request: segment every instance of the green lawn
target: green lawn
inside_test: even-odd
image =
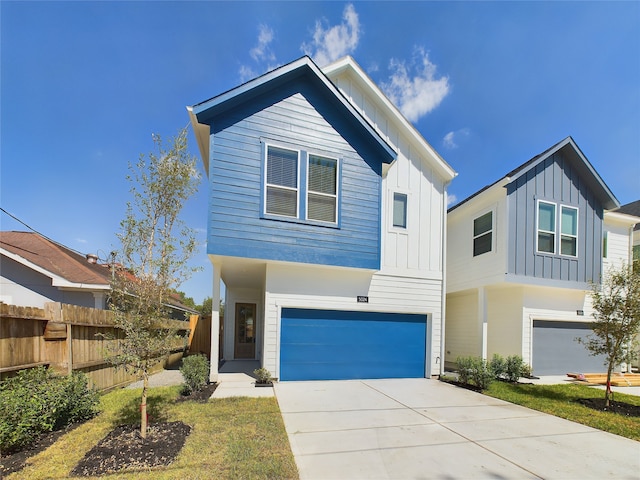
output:
[[[298,474],[279,409],[275,398],[243,398],[215,399],[205,403],[185,402],[175,403],[180,386],[152,388],[148,402],[151,421],[181,421],[193,427],[192,431],[178,457],[171,465],[145,472],[139,471],[102,476],[101,479],[232,479],[249,478],[254,479],[269,478],[298,479]],[[101,400],[102,414],[61,437],[54,445],[32,458],[25,469],[7,477],[8,480],[21,479],[58,479],[69,478],[69,473],[83,456],[116,425],[138,422],[140,390],[117,390],[104,395]]]
[[[609,412],[597,411],[577,403],[578,399],[593,398],[604,398],[604,391],[580,384],[553,385],[511,384],[495,380],[484,393],[490,396],[573,421],[604,431],[640,441],[640,417],[629,417]],[[640,406],[640,397],[615,392],[613,400]]]

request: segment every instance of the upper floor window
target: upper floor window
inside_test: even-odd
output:
[[[578,211],[575,207],[561,206],[561,228],[560,251],[561,255],[577,256],[577,233]]]
[[[309,154],[308,163],[307,213],[307,219],[327,222],[336,223],[337,213],[337,160]]]
[[[537,235],[537,251],[547,253],[555,253],[556,221],[556,205],[548,202],[538,201],[538,208]]]
[[[473,257],[492,251],[492,238],[493,222],[492,217],[493,212],[490,211],[473,220]]]
[[[266,183],[266,213],[270,214],[293,217],[298,217],[298,151],[290,150],[271,146],[267,146]]]
[[[265,167],[263,174],[264,215],[275,216],[300,223],[320,223],[338,226],[340,177],[339,159],[309,153],[307,151],[265,144]]]
[[[609,232],[604,230],[603,235],[602,254],[602,255],[605,260],[608,256],[608,240]]]
[[[393,201],[393,227],[402,228],[407,228],[407,195],[402,193],[394,192]]]
[[[560,255],[577,257],[578,223],[578,208],[561,205],[559,218],[557,215],[557,204],[538,200],[537,235],[537,251],[543,253],[549,253],[554,254],[559,251]],[[557,233],[559,230],[559,249],[557,243]]]

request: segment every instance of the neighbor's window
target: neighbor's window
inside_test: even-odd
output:
[[[270,146],[267,147],[266,203],[266,213],[271,214],[293,217],[297,217],[298,213],[298,151],[291,150]]]
[[[394,192],[393,201],[393,227],[403,228],[407,228],[407,195],[402,193]]]
[[[607,259],[608,255],[608,231],[604,231],[603,234],[602,254],[603,258]]]
[[[307,216],[308,219],[313,220],[336,223],[337,215],[337,177],[338,163],[336,159],[327,158],[310,154],[308,162]]]
[[[473,223],[473,256],[477,256],[492,251],[492,212],[487,212],[487,213],[475,219]]]
[[[555,253],[556,216],[556,206],[555,204],[539,201],[538,206],[538,218],[537,241],[537,251],[547,253]]]
[[[577,256],[577,233],[578,211],[575,207],[561,206],[561,225],[560,252],[562,255],[573,256]]]

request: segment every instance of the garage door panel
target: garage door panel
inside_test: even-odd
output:
[[[426,331],[426,316],[399,314],[298,309],[283,309],[281,329],[281,380],[422,377],[424,373]]]
[[[597,372],[605,372],[604,361],[604,356],[591,356],[583,344],[579,343],[574,339],[587,337],[592,331],[588,322],[575,322],[544,320],[533,320],[533,374],[538,375],[561,375],[572,372],[580,373]]]

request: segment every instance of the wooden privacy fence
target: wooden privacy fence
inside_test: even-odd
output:
[[[204,354],[210,359],[211,345],[211,315],[200,316],[196,315],[192,315],[190,321],[189,352],[191,354],[195,354],[199,353]],[[224,324],[224,318],[221,314],[219,325],[219,360],[223,359],[223,344],[224,332],[223,328]]]
[[[116,370],[103,358],[109,342],[115,341],[106,339],[99,334],[112,334],[118,338],[123,338],[123,332],[115,327],[112,312],[52,302],[45,304],[45,308],[21,307],[0,303],[0,379],[13,374],[19,370],[43,365],[48,366],[61,373],[70,373],[76,369],[87,374],[91,382],[96,388],[103,390],[126,384],[139,379],[121,369]],[[188,345],[186,339],[178,339],[173,347],[170,355],[155,368],[159,370],[180,360]],[[177,329],[184,335],[190,330],[189,321],[167,320],[168,324]]]

